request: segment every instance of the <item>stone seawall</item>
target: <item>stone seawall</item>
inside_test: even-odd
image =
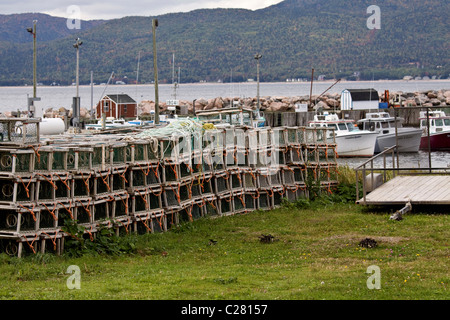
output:
[[[311,111],[321,108],[324,110],[340,109],[341,103],[340,93],[329,93],[321,96],[312,96],[310,100],[309,95],[305,96],[284,97],[282,96],[264,96],[260,97],[261,110],[267,112],[284,112],[295,111],[295,104],[307,104]],[[448,90],[432,90],[417,92],[390,92],[390,98],[392,105],[395,99],[401,101],[402,106],[443,107],[450,106],[450,89]],[[257,105],[257,97],[243,98],[218,97],[213,99],[206,99],[200,98],[195,101],[195,111],[203,110],[218,109],[232,106],[234,102],[244,107],[256,109]],[[154,109],[155,103],[152,101],[142,101],[139,106],[142,115],[149,114]],[[180,105],[186,105],[190,113],[193,111],[193,101],[180,100]],[[164,102],[160,104],[162,112],[168,108]],[[384,99],[384,92],[380,94],[381,99]]]
[[[341,102],[340,93],[327,93],[321,96],[312,96],[310,100],[309,95],[288,97],[280,96],[264,96],[260,97],[261,111],[264,111],[266,115],[273,113],[286,113],[295,112],[295,104],[304,104],[308,105],[308,110],[313,112],[319,109],[326,111],[340,110]],[[396,104],[401,103],[402,106],[417,107],[450,107],[450,89],[444,89],[442,90],[432,90],[416,92],[390,92],[390,104]],[[206,99],[199,97],[195,102],[195,111],[227,108],[236,105],[254,109],[257,109],[257,97],[244,98],[238,97],[219,97],[211,99]],[[138,114],[141,116],[150,116],[151,112],[155,110],[155,101],[141,101],[138,105]],[[67,114],[71,117],[72,110],[67,110],[63,108],[57,109],[50,108],[45,111],[44,116],[49,118],[62,116]],[[413,125],[419,114],[419,110],[409,112],[403,116],[408,123]],[[180,105],[186,107],[189,113],[193,114],[194,108],[194,101],[180,100]],[[90,119],[89,111],[82,107],[80,111],[81,118],[86,120]],[[163,114],[169,108],[164,101],[160,105],[160,110]],[[350,112],[350,117],[360,118],[359,112]],[[302,120],[297,121],[298,124],[308,120],[310,118],[302,116]],[[384,100],[384,92],[379,92],[380,98]],[[10,112],[3,114],[8,117],[13,114]]]

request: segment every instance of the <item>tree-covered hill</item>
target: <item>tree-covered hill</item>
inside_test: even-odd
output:
[[[1,42],[5,41],[15,43],[25,43],[29,42],[33,39],[26,30],[28,28],[33,27],[33,21],[36,20],[38,39],[41,42],[45,42],[73,35],[79,32],[79,30],[67,28],[67,18],[54,17],[47,14],[37,13],[25,13],[23,14],[16,14],[4,15],[0,14],[0,40]],[[84,30],[88,30],[99,25],[105,21],[103,20],[96,20],[88,21],[82,20],[80,23],[80,27]],[[68,24],[72,23],[71,19]]]
[[[450,6],[448,0],[387,0],[383,1],[349,0],[286,0],[276,5],[256,11],[240,9],[206,9],[183,13],[175,13],[158,16],[157,40],[159,80],[163,83],[172,81],[172,55],[175,54],[175,67],[181,69],[181,82],[212,81],[245,81],[256,76],[255,53],[261,53],[261,81],[284,81],[288,78],[309,78],[313,67],[316,75],[323,75],[327,78],[370,79],[402,78],[406,75],[417,76],[427,75],[447,78],[450,72],[449,46],[450,40],[448,13]],[[132,82],[136,77],[137,62],[140,55],[140,82],[151,82],[153,78],[152,17],[125,17],[104,22],[90,28],[82,28],[79,33],[38,43],[38,82],[69,84],[75,80],[75,61],[74,36],[79,36],[83,41],[80,53],[80,77],[82,82],[89,83],[91,69],[96,83],[105,82],[113,70],[118,79]],[[0,84],[30,84],[32,80],[32,43],[5,42],[0,35]],[[371,15],[366,9],[372,4],[380,7],[381,29],[368,30],[367,21]]]

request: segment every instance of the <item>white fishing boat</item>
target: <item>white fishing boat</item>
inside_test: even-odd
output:
[[[406,153],[418,152],[419,150],[422,133],[421,129],[409,127],[403,127],[402,123],[404,119],[397,117],[397,130],[396,127],[396,119],[387,112],[377,112],[373,113],[367,113],[365,118],[357,122],[362,124],[362,129],[378,133],[377,141],[375,149],[375,153],[379,153],[388,148],[398,145],[398,151]]]
[[[129,127],[133,126],[133,124],[128,123],[123,119],[116,119],[112,117],[108,117],[104,120],[104,124],[102,119],[99,119],[96,124],[88,124],[85,126],[86,130],[94,130],[113,129]]]
[[[323,127],[335,129],[335,138],[337,146],[337,153],[339,157],[370,157],[374,156],[377,133],[364,130],[359,130],[354,120],[345,120],[341,119],[335,114],[325,113],[321,115],[315,115],[313,120],[308,123],[309,127]]]
[[[265,118],[258,112],[255,113],[252,109],[239,107],[237,108],[230,108],[216,109],[197,111],[195,115],[198,120],[205,122],[214,124],[216,127],[237,126],[248,126],[253,128],[264,127],[265,122]]]

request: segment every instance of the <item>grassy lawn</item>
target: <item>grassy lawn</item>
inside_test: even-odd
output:
[[[448,246],[450,236],[448,215],[416,212],[408,215],[401,221],[389,220],[390,212],[330,201],[319,201],[307,204],[289,204],[279,209],[267,212],[258,211],[244,215],[198,220],[163,234],[152,234],[130,237],[135,247],[134,252],[118,255],[101,255],[89,254],[81,257],[55,256],[50,254],[31,256],[19,259],[0,254],[0,299],[118,299],[219,300],[224,299],[277,300],[335,299],[342,300],[450,299],[448,264],[450,252]],[[69,275],[65,272],[70,265],[79,266],[81,273],[81,290],[69,290],[66,285]],[[368,266],[379,266],[381,274],[381,289],[368,290],[367,281],[371,274],[366,273]],[[358,243],[365,238],[375,239],[379,245],[374,248],[362,248]],[[258,238],[263,234],[274,235],[274,243],[264,243]]]

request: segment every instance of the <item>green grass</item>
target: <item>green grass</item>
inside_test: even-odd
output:
[[[89,254],[75,258],[46,254],[26,257],[21,259],[0,255],[0,299],[141,299],[214,300],[227,299],[276,300],[336,299],[357,300],[405,299],[449,299],[448,249],[449,227],[448,215],[416,212],[408,215],[401,221],[389,220],[390,213],[370,208],[364,209],[351,203],[338,203],[335,196],[310,201],[302,201],[268,212],[258,211],[244,215],[200,220],[183,225],[167,233],[142,235],[132,238],[136,247],[133,253],[117,255],[101,255]],[[369,276],[365,271],[374,264],[381,269],[381,290],[368,290],[366,283]],[[66,285],[69,275],[65,272],[70,265],[77,265],[81,272],[81,289],[69,290]],[[359,246],[359,242],[368,236],[379,242],[376,248],[366,249]],[[271,234],[276,238],[273,243],[261,243],[258,237],[263,234]],[[217,241],[215,245],[210,245],[210,239]]]

